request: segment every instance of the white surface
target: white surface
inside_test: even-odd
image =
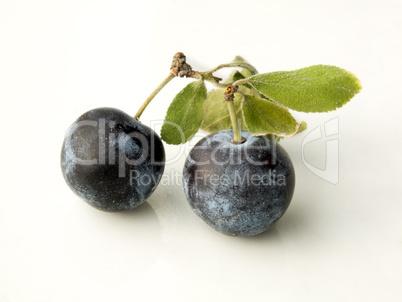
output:
[[[363,301],[402,301],[401,137],[400,116],[402,97],[401,1],[140,1],[34,1],[0,0],[0,70],[1,130],[0,143],[1,161],[0,234],[0,301],[157,301]],[[167,74],[173,54],[183,50],[194,69],[205,70],[231,60],[237,53],[249,60],[261,72],[294,69],[320,63],[340,66],[355,73],[362,81],[363,91],[340,110],[326,114],[296,114],[299,120],[307,120],[309,130],[282,143],[293,159],[297,175],[297,186],[290,209],[274,228],[256,238],[233,238],[218,233],[211,229],[192,212],[185,199],[180,182],[174,183],[175,174],[180,175],[184,160],[176,146],[166,146],[168,158],[179,157],[166,166],[165,174],[170,183],[160,186],[145,205],[130,213],[111,214],[98,211],[81,202],[65,185],[59,166],[59,154],[65,130],[82,113],[95,107],[113,106],[134,114],[146,97]],[[332,118],[339,118],[339,182],[334,185],[313,174],[302,161],[302,140],[317,127],[321,127]],[[170,100],[185,85],[186,79],[176,80],[161,92],[144,114],[142,120],[146,124],[163,118]],[[305,145],[305,160],[323,170],[325,163],[325,139]]]

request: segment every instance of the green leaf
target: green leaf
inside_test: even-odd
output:
[[[232,60],[232,63],[248,63],[244,58],[238,55]]]
[[[240,67],[245,67],[241,70],[241,74],[245,75],[244,76],[244,77],[248,77],[252,75],[258,74],[258,73],[255,67],[248,63],[244,58],[240,56],[236,56],[234,60],[231,62],[240,65]]]
[[[218,66],[215,70],[223,68],[241,68],[240,70],[236,70],[231,73],[231,74],[224,83],[226,84],[230,84],[237,80],[247,78],[258,73],[255,67],[248,63],[246,60],[239,56],[236,56],[234,60],[232,62]]]
[[[307,123],[304,121],[303,120],[300,124],[299,128],[296,133],[297,134],[302,132],[306,130],[307,128]]]
[[[243,58],[239,56],[236,56],[234,60],[231,63],[227,64],[227,67],[240,67],[245,66],[249,68],[242,68],[239,70],[234,70],[229,76],[224,83],[229,85],[235,81],[246,78],[258,73],[256,69]]]
[[[274,134],[281,137],[289,137],[295,135],[301,127],[305,127],[306,123],[298,124],[296,121],[286,108],[265,99],[249,95],[245,95],[242,107],[245,120],[248,130],[254,135]]]
[[[205,101],[203,109],[203,118],[202,123],[200,129],[208,133],[211,133],[226,129],[231,129],[232,127],[228,109],[227,101],[224,100],[224,95],[225,89],[216,89],[208,92],[206,101]],[[239,94],[235,94],[234,102],[235,104],[237,114],[240,116],[241,112],[241,104],[242,98]],[[242,124],[242,129],[246,130],[244,121]]]
[[[269,98],[293,110],[307,112],[325,112],[333,110],[342,106],[361,90],[361,86],[359,80],[351,73],[338,67],[326,65],[316,65],[292,71],[285,71],[268,73],[255,75],[248,78],[248,82],[257,90]]]
[[[235,81],[246,78],[248,76],[243,75],[243,73],[237,70],[234,70],[229,76],[224,83],[225,84],[229,85]]]
[[[207,96],[206,88],[204,83],[202,80],[189,83],[182,91],[178,93],[168,108],[164,123],[161,130],[161,136],[164,141],[169,144],[179,144],[184,143],[192,138],[198,130],[202,121],[202,110],[204,102]]]

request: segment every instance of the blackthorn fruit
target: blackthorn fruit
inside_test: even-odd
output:
[[[165,153],[161,139],[153,130],[122,111],[114,108],[98,108],[89,111],[79,117],[70,127],[65,136],[61,154],[61,168],[66,182],[74,192],[88,203],[96,208],[106,211],[118,211],[129,210],[138,206],[144,202],[156,188],[163,174],[165,163]]]
[[[184,190],[188,201],[195,213],[216,230],[227,235],[240,236],[252,236],[265,231],[279,219],[285,212],[289,205],[293,195],[295,184],[295,175],[293,165],[286,151],[273,139],[266,136],[252,136],[248,131],[242,131],[242,135],[246,140],[239,145],[232,142],[233,130],[224,130],[212,134],[200,140],[189,153],[183,171],[183,180]]]

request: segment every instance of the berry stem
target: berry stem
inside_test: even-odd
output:
[[[228,105],[228,109],[231,121],[233,131],[234,135],[232,139],[232,143],[236,144],[240,144],[244,142],[245,140],[241,135],[241,120],[238,119],[234,102],[234,93],[236,92],[240,92],[243,96],[244,94],[240,91],[238,90],[238,86],[235,86],[232,85],[228,86],[224,94],[224,98],[226,102],[227,100]]]
[[[140,108],[134,117],[135,119],[139,120],[140,117],[146,108],[153,99],[162,89],[165,86],[176,76],[171,72],[167,78],[161,82],[159,86],[155,89],[145,101]]]
[[[236,144],[241,144],[244,140],[241,135],[241,130],[239,126],[238,120],[234,103],[234,100],[232,99],[227,101],[229,113],[232,125],[234,136],[232,140],[233,143]]]

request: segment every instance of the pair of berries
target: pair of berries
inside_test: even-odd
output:
[[[170,144],[179,144],[190,140],[200,128],[213,133],[200,140],[189,154],[183,169],[183,187],[188,201],[194,212],[215,229],[225,234],[239,236],[250,236],[258,234],[266,230],[285,213],[293,196],[295,181],[294,168],[288,155],[274,138],[290,137],[306,129],[306,122],[297,123],[288,109],[304,112],[326,112],[337,109],[347,103],[361,88],[359,80],[351,73],[338,67],[329,65],[316,65],[295,70],[259,74],[256,69],[241,57],[236,57],[232,62],[220,65],[208,71],[199,72],[192,69],[183,53],[179,52],[174,55],[169,75],[149,96],[134,117],[114,108],[98,108],[85,113],[74,122],[66,134],[62,149],[61,164],[64,177],[70,188],[92,206],[105,211],[120,211],[133,209],[146,201],[160,182],[165,167],[165,152],[161,139],[153,130],[139,122],[139,117],[158,92],[175,77],[189,77],[197,80],[190,83],[175,97],[169,106],[161,132],[163,140]],[[232,73],[224,83],[212,73],[223,68],[241,68]],[[208,92],[205,84],[206,80],[218,88]]]
[[[191,151],[185,163],[183,171],[183,186],[188,201],[194,212],[215,229],[225,234],[239,236],[251,236],[263,232],[282,216],[290,204],[295,186],[295,176],[293,166],[287,153],[276,141],[265,136],[253,136],[248,132],[242,130],[243,143],[232,143],[233,130],[222,130],[203,138]],[[130,210],[144,203],[157,187],[163,174],[165,165],[165,151],[160,137],[153,130],[122,111],[112,108],[99,108],[87,112],[78,118],[70,127],[65,136],[61,154],[61,165],[64,178],[71,189],[80,197],[94,207],[106,211],[119,211]]]

